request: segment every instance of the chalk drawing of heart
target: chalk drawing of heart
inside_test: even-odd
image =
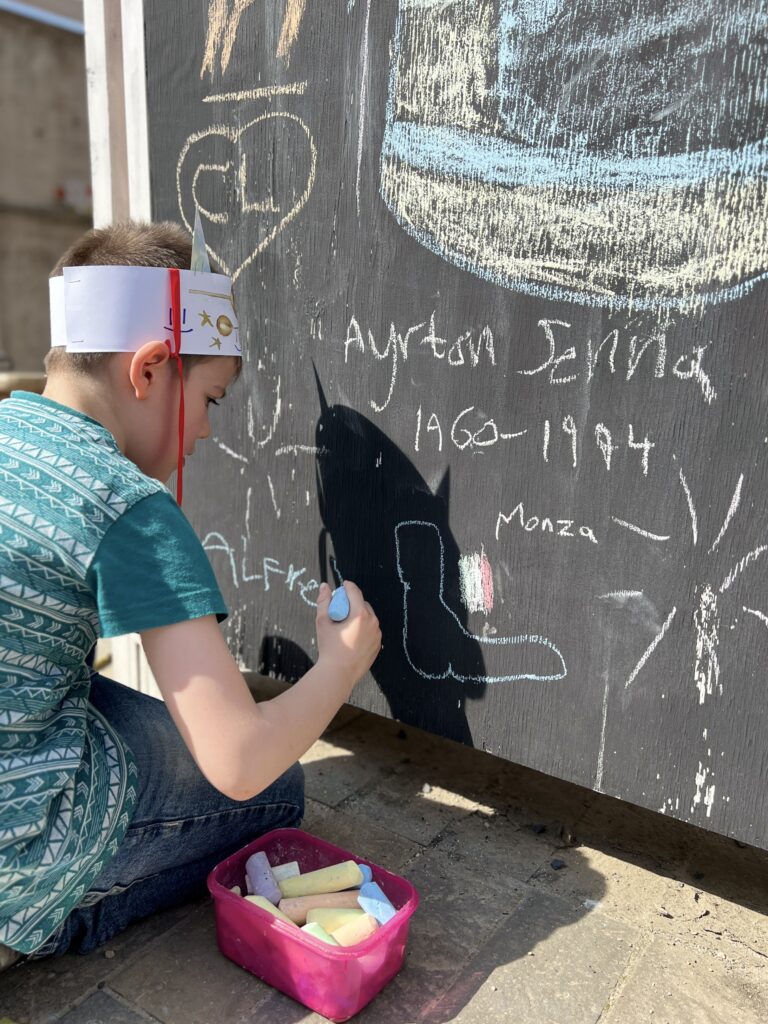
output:
[[[240,265],[233,269],[211,245],[205,245],[209,254],[234,281],[262,253],[268,248],[291,221],[295,219],[307,203],[315,181],[317,166],[317,149],[309,127],[299,116],[286,112],[267,112],[238,129],[223,125],[215,125],[189,136],[181,150],[177,165],[176,180],[179,211],[187,230],[192,234],[192,227],[185,212],[181,186],[182,174],[185,163],[193,147],[203,139],[218,136],[225,137],[233,147],[244,134],[258,125],[273,120],[282,119],[295,122],[305,134],[310,150],[310,167],[305,187],[298,199],[271,229]],[[228,214],[207,210],[197,201],[196,190],[200,173],[215,172],[225,176],[233,169],[232,160],[219,164],[209,163],[198,166],[193,177],[192,198],[200,210],[201,214],[214,223],[227,223]],[[240,207],[243,214],[254,211],[269,212],[277,209],[270,203],[260,204],[247,202],[245,196],[245,164],[241,161],[238,171],[240,178]]]

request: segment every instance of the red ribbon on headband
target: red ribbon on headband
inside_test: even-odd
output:
[[[180,274],[177,268],[169,268],[171,292],[171,305],[173,336],[174,343],[172,349],[170,341],[166,339],[171,358],[175,359],[178,371],[180,386],[180,393],[178,431],[177,491],[177,503],[181,507],[183,490],[184,436],[184,385],[183,366],[181,356],[181,313],[180,290]]]

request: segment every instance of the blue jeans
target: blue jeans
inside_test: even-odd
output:
[[[205,893],[205,878],[216,863],[270,829],[299,825],[304,811],[303,771],[297,763],[252,800],[237,802],[226,797],[207,782],[188,751],[163,703],[94,673],[90,700],[132,749],[139,768],[139,792],[136,811],[117,855],[109,862],[81,903],[32,957],[89,952],[137,920]]]

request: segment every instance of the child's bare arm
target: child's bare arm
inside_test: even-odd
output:
[[[376,657],[382,641],[377,619],[359,589],[347,580],[345,584],[350,600],[350,616],[341,624],[331,622],[327,614],[331,590],[324,584],[318,599],[317,630],[319,655],[317,664],[292,687],[272,700],[255,704],[213,616],[143,632],[142,640],[150,665],[174,721],[203,774],[218,789],[235,800],[249,799],[269,785],[312,745]]]

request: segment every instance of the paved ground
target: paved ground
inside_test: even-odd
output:
[[[768,855],[409,728],[347,708],[305,758],[308,797],[305,828],[409,877],[421,893],[421,905],[413,919],[405,968],[357,1020],[364,1024],[497,1024],[640,1024],[766,1024],[768,1015]],[[230,963],[217,952],[212,906],[208,900],[142,922],[93,955],[20,965],[0,976],[0,1016],[18,1024],[138,1024],[144,1020],[175,1024],[320,1024],[322,1019]]]

